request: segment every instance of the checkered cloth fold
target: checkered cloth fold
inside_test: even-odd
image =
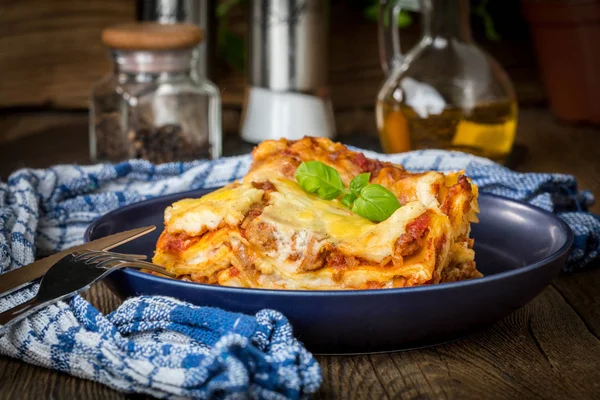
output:
[[[153,296],[129,299],[110,315],[104,316],[78,295],[68,303],[60,302],[9,328],[0,338],[0,353],[32,363],[103,383],[123,392],[147,393],[158,397],[233,398],[304,398],[317,391],[321,381],[319,365],[293,336],[286,318],[276,311],[263,310],[253,317],[205,307],[198,307],[169,298]],[[113,209],[152,197],[188,190],[221,186],[243,176],[251,163],[250,155],[213,160],[155,166],[145,161],[131,161],[115,165],[75,166],[59,166],[44,170],[21,170],[14,173],[6,183],[0,183],[0,274],[30,263],[36,258],[82,243],[85,228],[96,218]],[[511,171],[488,160],[456,152],[427,150],[394,155],[382,155],[365,151],[365,155],[402,164],[410,171],[437,170],[441,171],[462,170],[485,192],[522,200],[556,213],[567,222],[575,234],[575,242],[565,269],[571,271],[584,267],[597,256],[600,248],[600,219],[585,211],[594,202],[591,193],[579,190],[573,176],[557,174],[522,174]],[[0,312],[28,299],[36,292],[37,284],[0,299]]]

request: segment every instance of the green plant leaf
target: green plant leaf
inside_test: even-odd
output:
[[[225,62],[229,66],[240,71],[244,70],[246,54],[246,47],[242,37],[231,32],[228,25],[228,15],[233,8],[247,2],[247,0],[223,0],[216,6],[215,14],[219,20],[218,24],[217,43],[219,55]]]
[[[377,22],[379,17],[379,5],[376,3],[370,5],[364,9],[364,16],[369,20],[373,22]]]
[[[402,8],[397,16],[396,25],[400,28],[405,28],[412,24],[413,20],[412,15],[407,11],[420,11],[420,6],[418,1],[410,1],[400,7]],[[374,22],[378,22],[379,18],[379,5],[378,1],[371,1],[363,10],[363,14],[367,20]],[[389,22],[389,16],[390,8],[386,7],[384,10],[383,22],[387,29]]]
[[[361,216],[375,222],[380,222],[385,220],[391,216],[401,206],[398,200],[394,194],[384,187],[378,184],[369,184],[362,189],[358,198],[353,202],[352,211]]]
[[[407,12],[403,10],[401,10],[397,18],[397,26],[400,28],[404,28],[409,26],[412,22],[412,16]]]
[[[245,0],[226,0],[219,2],[215,10],[215,15],[219,18],[227,17],[226,16],[232,8],[233,8],[237,5],[245,2]]]
[[[494,22],[490,14],[487,9],[488,0],[483,0],[473,9],[473,13],[481,18],[485,30],[486,36],[489,40],[497,41],[501,39],[500,35],[498,33],[495,28]]]
[[[341,201],[344,206],[351,209],[354,202],[357,198],[357,196],[352,193],[348,193],[342,197]]]
[[[310,193],[315,193],[320,197],[324,199],[329,200],[339,197],[344,191],[344,186],[340,175],[337,170],[319,161],[308,161],[301,164],[297,169],[295,175],[296,180],[304,190]]]
[[[363,173],[358,175],[354,177],[350,183],[349,187],[350,191],[355,197],[359,196],[361,191],[364,187],[368,185],[370,178],[370,172],[366,172],[368,173]]]
[[[226,62],[230,66],[240,71],[244,71],[245,59],[245,43],[241,36],[235,34],[227,30],[223,30],[225,31],[219,32],[221,35],[219,43],[219,49],[221,56]]]

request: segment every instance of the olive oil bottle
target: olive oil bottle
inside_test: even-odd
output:
[[[378,94],[376,106],[377,125],[382,146],[385,152],[392,153],[428,148],[458,150],[468,152],[503,162],[511,152],[515,139],[518,109],[513,87],[508,76],[496,61],[471,41],[469,0],[422,0],[418,2],[421,15],[422,38],[406,55],[400,54],[399,37],[394,18],[406,4],[406,0],[381,0],[379,32],[382,67],[388,76]]]
[[[436,148],[457,150],[471,153],[498,161],[503,162],[510,153],[515,139],[517,115],[517,107],[516,102],[505,101],[496,103],[480,104],[471,110],[466,110],[456,107],[444,108],[439,114],[422,117],[411,106],[390,102],[381,102],[377,104],[377,122],[381,143],[385,153],[395,153],[418,149]]]

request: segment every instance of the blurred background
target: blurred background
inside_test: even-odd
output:
[[[143,1],[107,0],[1,0],[0,26],[0,174],[4,180],[10,172],[19,167],[46,167],[55,163],[89,163],[88,112],[91,87],[111,70],[111,61],[101,40],[101,32],[106,26],[154,17]],[[596,15],[589,12],[570,15],[556,15],[539,5],[549,2],[518,0],[472,0],[470,12],[473,39],[500,64],[512,81],[519,108],[516,144],[527,151],[564,151],[564,145],[548,146],[538,134],[533,138],[518,133],[522,130],[554,131],[564,131],[566,143],[583,135],[598,138],[599,110],[568,106],[577,102],[598,107],[599,80],[597,47],[600,30],[600,5],[592,0]],[[330,33],[321,38],[328,46],[326,68],[328,91],[332,106],[338,140],[376,149],[379,143],[375,114],[375,100],[385,78],[380,63],[377,28],[378,2],[374,0],[330,0],[328,13]],[[223,154],[247,152],[253,145],[239,139],[247,79],[249,3],[242,0],[201,1],[206,32],[201,55],[204,71],[220,92],[222,109]],[[422,34],[418,13],[403,11],[398,21],[403,52],[413,47]],[[581,86],[574,99],[560,93],[562,84],[570,87]],[[529,170],[543,170],[545,165],[536,165]],[[558,33],[549,31],[553,26],[559,29]]]

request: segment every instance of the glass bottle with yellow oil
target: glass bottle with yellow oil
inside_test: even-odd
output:
[[[381,61],[384,70],[388,75],[377,97],[376,112],[378,130],[384,151],[390,153],[429,148],[447,149],[464,151],[503,162],[511,151],[516,133],[517,105],[513,88],[507,75],[496,61],[473,43],[471,38],[469,0],[420,0],[418,4],[421,12],[422,36],[417,45],[404,55],[400,54],[399,37],[395,22],[401,9],[406,6],[408,0],[380,0],[380,17],[379,28]]]

